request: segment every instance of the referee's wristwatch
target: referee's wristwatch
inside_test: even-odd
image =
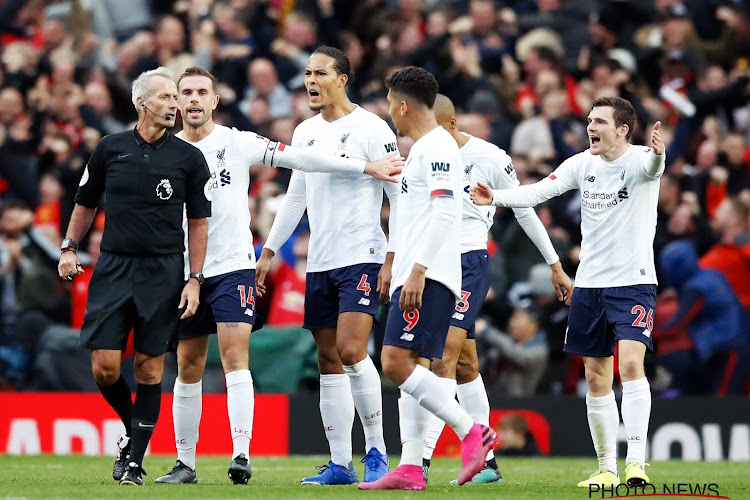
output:
[[[78,245],[74,240],[67,238],[62,241],[62,243],[60,249],[62,254],[63,253],[69,251],[76,253],[78,249]]]
[[[205,280],[204,277],[203,273],[190,273],[189,275],[189,279],[196,279],[201,286],[203,285]]]

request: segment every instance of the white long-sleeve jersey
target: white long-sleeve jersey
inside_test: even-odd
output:
[[[306,171],[343,171],[355,175],[362,175],[366,162],[359,160],[348,160],[302,150],[273,141],[252,132],[245,132],[215,124],[214,129],[203,139],[192,144],[204,154],[212,176],[206,188],[206,194],[212,198],[212,215],[208,219],[208,239],[203,273],[207,278],[238,270],[255,268],[255,258],[250,223],[251,218],[248,203],[248,195],[250,180],[250,165],[263,164],[274,167],[284,167]],[[183,221],[185,236],[185,277],[189,274],[187,220]],[[176,136],[184,140],[184,134],[181,130]]]
[[[459,298],[461,291],[461,277],[460,248],[463,198],[462,193],[462,160],[457,144],[451,135],[441,127],[437,127],[422,137],[413,145],[402,173],[398,220],[399,231],[395,242],[395,253],[390,294],[405,283],[416,262],[427,267],[426,278],[442,283]]]
[[[653,242],[656,228],[659,179],[664,171],[665,155],[655,155],[651,147],[630,145],[624,154],[614,161],[609,162],[587,150],[567,159],[548,177],[534,184],[507,190],[493,191],[495,205],[514,207],[531,207],[574,188],[581,191],[581,223],[582,239],[579,264],[575,285],[581,288],[604,288],[657,283],[654,261]]]
[[[311,173],[295,171],[292,176],[289,187],[264,246],[275,253],[293,233],[306,207],[310,226],[310,237],[307,267],[307,272],[320,272],[365,263],[383,263],[389,247],[384,233],[380,226],[380,215],[384,188],[390,203],[389,235],[392,241],[399,230],[395,221],[398,211],[398,185],[377,180],[367,175],[355,173]],[[306,120],[295,129],[291,145],[308,150],[313,149],[327,155],[375,161],[393,153],[398,153],[395,135],[384,121],[376,115],[357,106],[351,113],[332,122],[325,121],[320,114]]]
[[[495,211],[495,206],[479,206],[474,204],[469,197],[469,189],[478,182],[484,183],[495,189],[509,189],[520,186],[510,157],[504,151],[493,144],[465,133],[469,140],[460,149],[463,165],[462,179],[463,183],[463,219],[461,229],[461,252],[464,253],[475,250],[485,250],[487,246],[487,234],[493,222]],[[533,208],[514,208],[514,215],[526,234],[537,247],[547,263],[551,265],[559,260],[545,228]]]

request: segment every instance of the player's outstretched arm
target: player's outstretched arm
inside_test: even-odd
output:
[[[560,183],[556,183],[549,177],[535,183],[516,187],[509,189],[493,190],[486,184],[480,183],[470,189],[470,196],[476,205],[492,205],[515,208],[533,207],[563,193],[573,187],[563,187]]]
[[[339,172],[366,173],[379,180],[395,182],[394,176],[399,174],[404,164],[404,158],[396,154],[390,155],[374,162],[366,162],[360,159],[345,158],[323,153],[312,148],[300,148],[270,141],[264,146],[261,163],[274,167],[281,167],[308,172],[334,173]]]

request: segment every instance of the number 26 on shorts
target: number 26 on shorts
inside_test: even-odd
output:
[[[649,330],[653,330],[653,325],[654,321],[653,314],[654,313],[653,309],[649,309],[647,314],[644,307],[640,305],[634,305],[631,310],[631,314],[637,315],[632,325],[639,328],[646,328]],[[645,317],[646,321],[643,321]]]

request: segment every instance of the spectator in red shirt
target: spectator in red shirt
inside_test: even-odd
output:
[[[267,324],[273,327],[281,327],[302,326],[304,317],[305,284],[309,233],[303,233],[298,235],[294,243],[293,249],[295,260],[293,267],[283,261],[270,277],[273,286],[273,290]]]
[[[736,197],[731,197],[724,200],[717,209],[712,225],[719,235],[719,242],[712,246],[709,250],[699,261],[700,268],[713,269],[722,273],[725,277],[745,308],[750,312],[750,252],[737,242],[743,235],[747,236],[749,211],[747,206]]]

